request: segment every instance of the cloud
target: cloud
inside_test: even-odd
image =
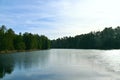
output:
[[[26,0],[11,0],[13,1],[5,0],[1,0],[0,3],[0,24],[4,24],[14,29],[17,33],[20,32],[29,32],[41,34],[44,34],[51,38],[51,39],[60,37],[65,36],[70,36],[78,35],[83,33],[87,33],[91,31],[98,30],[102,30],[104,27],[108,27],[112,26],[114,27],[118,26],[120,22],[119,21],[120,18],[119,13],[120,15],[119,6],[119,0],[76,0],[30,0],[32,1]]]

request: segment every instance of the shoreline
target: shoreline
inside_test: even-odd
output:
[[[47,49],[32,49],[30,50],[6,50],[0,51],[0,54],[5,54],[18,52],[28,52],[32,51],[45,50],[49,50]]]
[[[45,50],[49,50],[47,49],[31,49],[29,50],[6,50],[0,51],[0,54],[9,54],[17,52],[29,52],[34,51]],[[120,49],[82,49],[85,50],[120,50]],[[79,49],[77,48],[48,48],[51,49]]]

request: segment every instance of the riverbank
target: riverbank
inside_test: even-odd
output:
[[[45,49],[33,49],[29,50],[8,50],[0,51],[0,54],[12,53],[19,52],[27,52],[34,51],[43,50]]]

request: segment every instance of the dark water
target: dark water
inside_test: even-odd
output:
[[[0,54],[0,80],[120,80],[120,50],[90,50],[64,49],[52,49],[50,50],[37,51],[29,52],[25,52],[9,54]]]

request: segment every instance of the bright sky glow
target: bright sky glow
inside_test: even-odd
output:
[[[16,33],[23,32],[29,32],[34,33],[43,34],[47,36],[51,39],[55,39],[59,37],[68,36],[73,36],[78,35],[83,33],[87,33],[91,31],[96,31],[104,29],[106,27],[113,27],[120,26],[120,4],[119,6],[120,0],[0,0],[0,25],[4,24],[5,25],[9,28],[13,28],[14,29]]]

